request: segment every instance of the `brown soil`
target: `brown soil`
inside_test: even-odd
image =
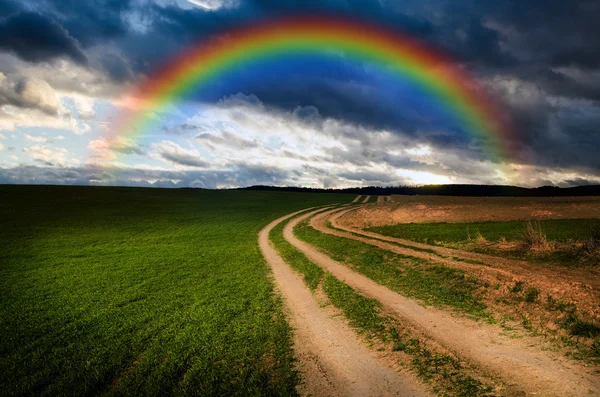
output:
[[[386,197],[384,196],[378,196],[377,198],[377,202],[378,204],[386,202],[385,201]]]
[[[298,360],[298,368],[302,375],[304,381],[299,391],[300,395],[321,396],[425,396],[432,395],[416,378],[412,373],[399,372],[386,365],[380,360],[363,344],[358,340],[356,335],[345,322],[338,317],[334,317],[335,312],[328,308],[320,307],[314,296],[305,285],[301,276],[290,268],[269,243],[269,233],[272,228],[295,213],[280,218],[272,222],[259,232],[259,246],[267,262],[271,266],[277,287],[283,297],[294,332],[294,347]]]
[[[357,203],[358,201],[361,197],[361,195],[359,195],[355,197],[352,201],[352,203]]]
[[[423,223],[446,222],[450,223],[539,219],[561,219],[600,218],[600,197],[559,197],[537,198],[469,197],[417,196],[401,196],[395,195],[390,202],[383,206],[364,206],[345,216],[344,224],[358,228],[362,228],[402,223]]]
[[[542,342],[540,338],[528,337],[513,339],[501,333],[498,327],[459,317],[435,308],[424,308],[414,301],[406,298],[354,271],[349,267],[333,260],[308,244],[301,241],[294,236],[292,230],[297,223],[314,214],[314,212],[299,217],[291,221],[284,230],[284,237],[311,260],[366,296],[379,300],[386,311],[391,313],[401,321],[406,321],[418,328],[425,334],[493,378],[498,377],[503,380],[510,394],[523,390],[526,394],[534,394],[548,396],[576,396],[600,393],[600,379],[579,363],[568,360],[560,354],[538,349]],[[312,223],[321,232],[334,234],[331,229],[323,228],[323,220],[331,210]]]
[[[365,196],[364,201],[363,199],[362,203],[367,203],[369,201],[370,197],[371,196]]]

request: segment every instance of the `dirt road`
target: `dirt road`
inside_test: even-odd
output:
[[[569,360],[558,353],[543,351],[536,347],[540,344],[532,338],[513,339],[500,333],[497,327],[458,317],[438,309],[421,307],[416,301],[408,299],[360,274],[352,270],[347,266],[333,260],[308,244],[296,238],[292,232],[294,225],[316,213],[312,212],[293,219],[284,229],[284,238],[306,255],[310,260],[330,272],[339,279],[369,297],[379,300],[385,309],[401,321],[409,322],[430,337],[489,376],[501,378],[510,392],[515,394],[521,390],[528,394],[550,396],[576,396],[600,394],[600,378],[592,375],[580,365]]]
[[[356,196],[352,201],[352,203],[357,203],[358,201],[362,196],[360,195]]]
[[[276,284],[284,300],[288,313],[290,323],[294,329],[294,348],[299,362],[298,367],[304,381],[299,391],[301,395],[322,396],[426,396],[433,395],[416,378],[412,373],[404,372],[400,373],[389,367],[362,343],[354,332],[331,307],[320,307],[315,298],[305,284],[301,276],[286,264],[269,242],[269,232],[278,224],[298,213],[294,213],[280,218],[272,222],[259,232],[259,245],[264,257],[272,269]]]
[[[370,197],[371,196],[366,196],[364,200],[363,199],[362,203],[367,203],[369,201]]]

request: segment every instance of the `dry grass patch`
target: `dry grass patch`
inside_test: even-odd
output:
[[[525,229],[522,234],[521,240],[519,241],[520,249],[524,251],[532,251],[538,253],[548,253],[556,251],[556,247],[557,245],[555,241],[549,241],[546,234],[543,229],[541,223],[538,221],[527,221],[525,225]]]

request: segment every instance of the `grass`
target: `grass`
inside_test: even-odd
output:
[[[423,223],[401,224],[367,228],[367,230],[385,235],[433,244],[439,242],[455,243],[469,241],[469,236],[474,239],[478,232],[487,241],[499,241],[503,237],[509,242],[521,240],[523,232],[527,229],[527,222],[519,221],[509,221],[507,222],[446,223]],[[538,223],[544,230],[548,240],[560,242],[567,242],[571,240],[583,240],[589,235],[589,231],[600,221],[596,219],[572,219],[570,220],[542,220]]]
[[[533,303],[537,301],[539,297],[540,293],[540,292],[537,288],[533,287],[529,287],[526,292],[525,295],[525,301],[529,303]]]
[[[325,194],[82,187],[0,186],[0,242],[0,387],[3,395],[132,395],[294,395],[298,379],[294,370],[289,327],[281,313],[281,304],[274,293],[268,270],[257,246],[257,233],[270,220],[289,212],[315,205],[350,201],[351,197]]]
[[[361,242],[318,232],[309,226],[307,222],[301,222],[294,231],[299,238],[317,247],[335,260],[355,265],[353,269],[403,295],[417,298],[428,304],[444,305],[478,317],[489,318],[489,314],[485,311],[486,306],[476,294],[477,290],[483,285],[477,280],[468,276],[461,270],[429,263],[425,260],[392,253]]]
[[[392,351],[402,351],[412,356],[412,364],[421,378],[428,380],[434,380],[443,387],[437,386],[435,389],[440,395],[445,396],[467,397],[476,396],[482,397],[487,396],[493,396],[492,387],[486,385],[464,372],[461,363],[455,358],[447,354],[435,352],[426,347],[419,338],[412,337],[409,333],[401,336],[393,327],[390,331],[393,344]]]
[[[592,322],[579,319],[575,319],[573,323],[570,326],[570,331],[573,336],[580,336],[590,338],[594,338],[600,336],[600,326]]]
[[[282,222],[271,230],[269,237],[286,263],[290,264],[290,265],[304,276],[304,280],[308,287],[313,291],[318,287],[325,273],[322,268],[316,265],[309,260],[300,252],[285,240],[283,236],[283,230],[285,226],[290,220]]]
[[[386,321],[380,314],[381,304],[375,299],[367,298],[357,293],[348,285],[340,281],[328,272],[323,281],[323,289],[332,303],[337,307],[341,309],[344,314],[349,320],[351,326],[358,329],[375,333],[383,333],[386,329]]]
[[[516,294],[520,293],[523,291],[525,284],[525,282],[523,281],[517,281],[513,286],[509,288],[509,291]]]
[[[521,234],[519,242],[523,251],[536,250],[546,252],[556,251],[556,246],[553,241],[549,240],[544,230],[540,221],[536,221],[534,222],[528,221],[525,226],[525,230]]]
[[[597,264],[598,253],[600,252],[600,219],[571,219],[569,220],[543,220],[532,222],[515,221],[501,222],[401,224],[367,228],[367,230],[386,235],[436,245],[454,245],[459,244],[461,248],[474,242],[474,246],[469,248],[479,252],[499,254],[505,256],[518,258],[550,260],[563,264],[584,263]],[[514,243],[513,248],[505,249],[493,245],[493,243]],[[575,245],[581,245],[580,249],[575,249]]]

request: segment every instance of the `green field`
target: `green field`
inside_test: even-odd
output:
[[[132,395],[293,395],[298,378],[293,369],[290,330],[281,312],[281,304],[274,294],[269,271],[260,253],[257,242],[257,232],[271,220],[298,209],[336,202],[349,202],[354,196],[344,195],[271,192],[79,187],[0,186],[0,242],[0,387],[3,395]]]
[[[368,203],[376,203],[378,198],[379,197],[375,195],[371,195],[369,199]]]
[[[513,258],[529,260],[535,262],[550,262],[563,265],[588,265],[595,266],[600,264],[598,253],[600,238],[600,219],[566,219],[564,220],[544,220],[528,222],[520,221],[465,223],[422,223],[400,224],[368,228],[367,230],[384,235],[436,245],[446,246]],[[506,242],[514,244],[507,246],[501,246]]]
[[[368,228],[367,230],[394,237],[433,244],[437,242],[465,242],[470,238],[474,238],[479,234],[489,241],[498,241],[503,237],[508,241],[517,241],[521,239],[526,228],[526,221],[509,221],[507,222],[446,223],[422,223],[400,224]],[[572,220],[543,220],[539,222],[548,239],[553,241],[564,242],[571,240],[582,240],[588,236],[593,226],[600,223],[598,219],[576,219]]]

